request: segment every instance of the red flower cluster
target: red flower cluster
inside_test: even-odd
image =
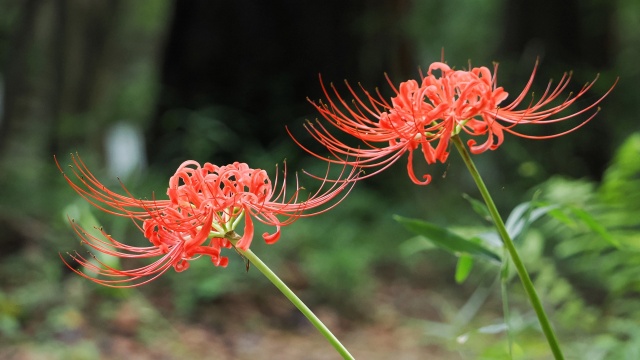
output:
[[[263,237],[267,244],[275,243],[280,237],[280,227],[291,223],[300,217],[315,215],[329,210],[343,199],[352,187],[357,176],[355,168],[342,181],[331,181],[331,186],[323,192],[327,179],[322,184],[319,190],[304,201],[299,202],[299,185],[291,197],[286,196],[286,166],[280,186],[277,177],[273,185],[265,170],[250,168],[247,164],[238,162],[220,167],[206,162],[203,166],[194,161],[185,161],[169,181],[168,200],[136,200],[125,188],[126,196],[110,191],[96,179],[79,157],[72,156],[73,162],[72,170],[77,182],[64,175],[67,181],[77,193],[100,210],[113,214],[130,218],[150,242],[152,246],[138,247],[127,245],[114,239],[100,228],[102,238],[91,235],[72,220],[71,225],[83,242],[98,252],[122,258],[160,258],[148,265],[132,270],[119,270],[100,261],[94,256],[93,262],[77,253],[70,256],[80,265],[97,274],[96,278],[89,276],[65,262],[74,272],[103,285],[117,287],[127,287],[141,285],[156,278],[172,267],[177,271],[183,271],[189,267],[189,261],[206,254],[216,266],[226,266],[229,260],[221,255],[221,248],[230,248],[232,244],[228,236],[244,218],[244,234],[233,246],[243,250],[249,249],[254,233],[253,219],[277,228],[272,234],[264,233]],[[331,206],[324,206],[345,189],[349,190]],[[322,208],[314,212],[305,212],[318,207]]]
[[[421,75],[421,82],[411,80],[401,83],[397,90],[388,78],[389,83],[396,95],[389,103],[378,92],[375,97],[363,88],[364,98],[360,98],[347,82],[347,87],[354,99],[351,104],[344,100],[332,84],[331,88],[337,100],[333,100],[321,80],[321,85],[327,100],[318,104],[311,102],[331,126],[362,141],[363,145],[356,147],[346,144],[333,135],[330,130],[318,121],[317,124],[309,123],[306,128],[316,140],[327,148],[336,159],[318,155],[301,144],[294,138],[297,144],[310,153],[326,161],[356,165],[356,161],[350,161],[346,157],[355,157],[358,166],[378,169],[361,178],[373,176],[396,162],[406,152],[410,153],[407,167],[409,176],[414,183],[424,185],[430,183],[431,175],[424,175],[422,181],[417,178],[413,169],[413,152],[420,148],[427,164],[446,161],[449,153],[449,141],[452,136],[464,132],[473,137],[485,137],[481,145],[473,138],[466,142],[471,152],[476,154],[498,148],[504,140],[504,132],[531,139],[541,139],[557,137],[577,129],[593,118],[597,111],[582,122],[568,131],[548,136],[532,136],[515,131],[514,126],[525,124],[546,124],[566,120],[582,114],[597,106],[612,89],[590,105],[574,113],[559,117],[552,117],[566,109],[591,88],[597,79],[587,84],[577,94],[571,94],[558,105],[551,105],[567,87],[572,74],[564,74],[554,89],[550,82],[539,100],[532,100],[523,110],[515,110],[522,103],[530,89],[536,72],[537,63],[525,88],[511,103],[505,106],[500,105],[509,94],[496,84],[497,63],[494,67],[493,76],[487,67],[473,68],[469,70],[454,70],[444,63],[436,62],[429,66],[426,76]]]

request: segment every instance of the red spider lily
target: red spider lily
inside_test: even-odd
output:
[[[504,141],[504,132],[531,139],[545,139],[557,137],[578,129],[593,118],[599,109],[572,129],[556,134],[544,136],[527,135],[514,130],[516,125],[553,123],[570,119],[593,109],[609,94],[615,84],[604,95],[588,106],[574,113],[559,117],[554,116],[569,107],[592,87],[598,77],[585,85],[575,94],[570,94],[558,105],[551,105],[562,93],[570,82],[571,74],[565,73],[554,89],[551,81],[539,101],[532,100],[523,110],[516,110],[530,91],[537,68],[537,62],[526,86],[513,102],[505,106],[499,106],[509,94],[496,84],[497,63],[494,67],[493,76],[488,68],[482,67],[469,70],[453,70],[443,62],[432,63],[424,77],[421,73],[421,83],[411,80],[404,82],[397,88],[386,78],[396,95],[388,102],[377,91],[375,96],[361,87],[365,97],[359,97],[354,89],[346,82],[347,88],[354,99],[350,105],[331,84],[331,88],[337,100],[333,100],[320,78],[321,85],[328,103],[310,101],[331,126],[362,141],[363,145],[356,147],[347,144],[337,138],[319,121],[314,124],[309,122],[305,127],[316,140],[327,148],[336,159],[318,155],[301,144],[294,138],[297,144],[310,153],[326,161],[356,165],[345,157],[356,157],[358,166],[377,169],[359,179],[372,176],[386,169],[398,160],[405,152],[409,152],[407,169],[410,178],[415,184],[427,185],[432,177],[426,173],[421,181],[416,177],[413,167],[413,152],[420,147],[427,164],[446,161],[449,153],[449,139],[463,131],[473,137],[486,136],[484,143],[478,145],[475,139],[468,140],[467,144],[471,152],[475,154],[497,149]]]
[[[133,270],[118,270],[93,257],[93,262],[77,253],[70,255],[73,260],[99,277],[92,277],[74,268],[63,258],[64,263],[75,272],[97,283],[112,287],[129,287],[141,285],[156,278],[172,267],[179,272],[189,268],[189,261],[204,255],[209,256],[215,266],[227,266],[228,258],[221,256],[221,249],[234,247],[244,250],[249,249],[254,233],[253,219],[277,228],[272,234],[263,233],[265,243],[272,244],[279,240],[281,227],[289,224],[301,217],[313,216],[329,210],[335,206],[348,194],[357,176],[355,168],[340,181],[324,179],[318,191],[299,203],[299,187],[296,177],[296,192],[288,198],[286,194],[286,165],[281,185],[276,178],[273,185],[265,170],[251,168],[246,164],[237,162],[221,167],[208,163],[202,166],[194,161],[184,161],[169,181],[168,200],[142,200],[133,198],[127,189],[123,186],[126,196],[113,192],[99,182],[78,156],[72,156],[73,162],[72,170],[74,181],[64,173],[56,159],[56,164],[74,190],[95,207],[108,213],[130,218],[152,245],[145,247],[131,246],[117,241],[100,228],[101,237],[91,235],[71,219],[72,227],[84,243],[98,252],[121,258],[159,258],[150,264]],[[244,217],[244,235],[232,244],[230,236]],[[348,191],[330,206],[323,206],[338,196],[344,189]],[[320,208],[312,213],[307,211]]]

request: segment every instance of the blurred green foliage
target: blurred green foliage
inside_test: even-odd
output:
[[[97,358],[114,343],[101,340],[112,334],[129,336],[160,357],[198,356],[190,346],[181,342],[181,323],[198,324],[223,333],[237,321],[259,329],[249,310],[250,305],[274,319],[274,327],[299,329],[295,311],[254,268],[247,273],[241,257],[229,250],[230,266],[216,269],[205,258],[194,261],[188,272],[171,272],[143,288],[114,290],[98,286],[69,272],[57,254],[85,250],[67,226],[67,214],[87,227],[102,226],[115,237],[137,245],[146,241],[129,221],[98,212],[71,191],[53,163],[53,152],[66,167],[69,152],[79,151],[96,176],[115,191],[121,185],[106,167],[105,135],[117,121],[132,123],[157,145],[147,150],[157,159],[123,181],[137,198],[164,198],[168,177],[185,158],[206,162],[244,161],[275,175],[275,165],[286,159],[290,177],[298,170],[302,184],[311,190],[315,182],[302,173],[324,174],[326,165],[303,154],[286,135],[284,124],[305,141],[301,126],[305,118],[313,119],[312,106],[304,107],[306,94],[291,73],[272,74],[269,94],[244,94],[246,88],[257,88],[264,77],[251,74],[269,72],[258,57],[253,63],[243,62],[242,74],[228,74],[224,67],[215,71],[246,82],[227,92],[228,97],[270,99],[260,115],[219,102],[219,98],[200,96],[201,107],[176,106],[158,111],[158,102],[180,97],[161,83],[162,50],[175,10],[175,1],[153,1],[142,5],[119,1],[86,7],[80,2],[3,1],[0,5],[0,69],[5,98],[0,140],[0,357],[11,356],[27,348],[44,358]],[[491,0],[470,3],[413,1],[362,7],[357,18],[342,19],[350,27],[335,29],[336,37],[361,40],[344,57],[357,59],[351,83],[378,84],[385,94],[384,71],[395,81],[417,76],[416,68],[440,59],[443,46],[448,63],[457,67],[500,61],[500,83],[515,94],[528,79],[537,55],[543,58],[535,88],[573,68],[577,87],[602,71],[601,77],[583,105],[600,97],[619,75],[622,79],[590,125],[563,138],[540,143],[511,138],[499,150],[474,158],[503,214],[512,214],[517,203],[558,206],[523,229],[517,243],[567,352],[577,359],[640,359],[640,273],[640,136],[636,118],[640,108],[637,92],[640,35],[639,4],[632,0],[617,0],[610,13],[589,10],[607,3],[601,0],[578,4],[582,40],[606,27],[613,40],[607,48],[556,60],[554,51],[575,39],[570,37],[544,48],[546,28],[551,29],[552,18],[534,18],[541,30],[520,47],[508,46],[506,27],[520,18],[510,16],[508,2]],[[471,261],[465,256],[457,258],[419,237],[414,237],[391,217],[396,215],[427,220],[463,237],[490,239],[491,230],[475,198],[474,186],[460,161],[453,155],[447,164],[420,168],[435,176],[429,187],[414,187],[407,178],[403,160],[384,174],[358,184],[348,198],[330,213],[300,220],[284,229],[281,241],[269,247],[257,236],[251,248],[314,309],[328,309],[349,324],[382,323],[409,327],[422,335],[424,345],[435,344],[454,356],[483,359],[506,358],[508,344],[499,283],[500,268],[490,261]],[[547,349],[516,278],[509,272],[509,326],[515,338],[514,358],[545,358]],[[304,41],[328,53],[335,44],[310,37]],[[238,61],[228,48],[214,49],[231,64]],[[304,69],[318,93],[316,75],[320,68]],[[300,54],[288,54],[287,66],[307,51],[300,45]],[[602,53],[609,59],[605,64],[589,61]],[[302,108],[295,119],[277,116]],[[66,5],[66,24],[55,6]],[[293,92],[301,103],[284,103]],[[282,135],[264,140],[263,133]],[[208,44],[213,34],[202,34]],[[319,19],[333,25],[333,18]]]
[[[601,184],[588,181],[554,177],[532,190],[542,211],[537,215],[532,210],[530,222],[540,217],[539,226],[525,227],[520,235],[512,234],[519,244],[520,251],[534,280],[536,288],[548,309],[554,309],[552,317],[566,348],[565,352],[573,357],[595,359],[631,359],[638,355],[640,350],[637,340],[640,334],[636,325],[640,320],[638,296],[640,292],[640,278],[637,197],[640,193],[640,184],[637,180],[640,169],[640,133],[633,133],[620,147]],[[505,356],[505,338],[488,340],[488,334],[502,333],[509,328],[515,337],[514,357],[520,358],[526,348],[527,358],[544,358],[546,349],[533,334],[538,331],[536,318],[527,308],[527,304],[516,277],[511,274],[510,289],[516,294],[511,304],[511,315],[506,326],[499,327],[492,318],[473,319],[477,310],[462,323],[455,321],[466,307],[480,308],[488,298],[486,287],[481,285],[462,308],[453,309],[451,319],[445,318],[444,323],[424,322],[427,336],[448,339],[451,348],[477,358],[501,358]],[[486,261],[479,266],[489,267],[486,278],[495,277],[499,270]],[[463,228],[456,229],[461,235],[482,232],[479,227]],[[422,250],[437,251],[438,246],[424,246]],[[510,218],[519,211],[517,206]],[[487,347],[487,340],[494,344]],[[464,256],[458,261],[467,261]],[[493,232],[489,226],[485,231]]]

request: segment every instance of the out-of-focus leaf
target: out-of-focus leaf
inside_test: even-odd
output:
[[[501,265],[500,276],[500,283],[503,311],[504,324],[506,325],[506,329],[508,342],[508,349],[510,358],[513,358],[513,354],[514,340],[513,330],[511,326],[511,314],[509,306],[508,285],[510,276],[509,261],[503,261]],[[508,256],[508,251],[505,246],[503,250],[504,253],[503,256],[506,257]]]
[[[503,323],[497,323],[499,324],[494,324],[485,326],[478,329],[478,333],[491,334],[496,334],[504,332],[508,330],[508,328],[507,324]]]
[[[538,205],[545,205],[540,209],[551,207],[553,208],[546,213],[549,215],[568,226],[574,229],[577,225],[576,220],[570,216],[572,214],[594,232],[600,236],[611,245],[617,248],[621,246],[620,242],[616,239],[607,231],[606,227],[599,222],[588,212],[576,206],[560,206],[548,205],[542,202]]]
[[[395,215],[394,219],[400,223],[408,230],[416,234],[423,236],[440,248],[448,251],[458,256],[460,253],[464,253],[475,256],[480,255],[495,260],[500,261],[500,257],[492,251],[482,246],[479,240],[468,240],[452,232],[447,229],[434,224],[415,219],[410,219]]]
[[[530,202],[526,202],[520,204],[515,207],[509,215],[505,223],[505,226],[509,235],[510,235],[512,239],[517,237],[520,233],[524,227],[525,223],[523,218],[524,216],[530,208]]]
[[[458,258],[458,261],[456,266],[455,279],[456,283],[460,284],[464,282],[468,277],[473,267],[473,257],[467,255],[463,255]]]
[[[423,251],[430,250],[436,248],[433,242],[429,241],[429,240],[422,236],[415,236],[403,242],[400,246],[400,251],[403,256],[410,256],[416,253]]]
[[[574,214],[588,226],[591,230],[595,232],[608,242],[613,246],[620,249],[620,244],[614,237],[609,234],[604,226],[594,219],[592,215],[582,209],[575,207],[570,208]]]
[[[624,208],[631,217],[640,209],[640,179],[638,175],[640,171],[640,132],[635,132],[628,137],[617,150],[613,163],[605,172],[602,183],[599,190],[601,197],[608,203],[613,203]]]
[[[551,211],[559,207],[556,205],[549,205],[541,207],[536,207],[537,202],[526,202],[516,206],[507,219],[505,226],[509,235],[514,239],[518,237],[528,226],[530,224]]]
[[[491,221],[491,217],[488,209],[484,203],[478,200],[473,198],[467,194],[465,193],[461,195],[463,196],[463,198],[467,200],[471,205],[473,210],[478,214],[488,221]]]
[[[576,222],[570,217],[560,208],[556,208],[549,211],[547,214],[557,220],[561,222],[567,226],[571,228],[575,228],[576,226]]]

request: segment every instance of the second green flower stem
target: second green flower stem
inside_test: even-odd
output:
[[[344,359],[355,359],[329,329],[324,324],[304,303],[301,299],[296,296],[290,288],[257,256],[250,250],[235,249],[243,256],[281,291],[294,306],[304,315],[329,342]],[[225,236],[234,243],[240,238],[235,232],[231,232]]]
[[[512,260],[526,292],[539,320],[541,326],[555,359],[559,360],[564,358],[557,339],[552,327],[530,277],[520,257],[500,215],[491,196],[471,158],[469,153],[458,135],[451,138],[472,176],[487,206],[494,223]]]

